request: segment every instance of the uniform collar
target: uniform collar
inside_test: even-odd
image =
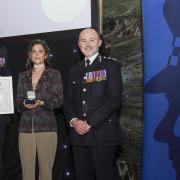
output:
[[[88,59],[90,60],[90,65],[91,65],[99,54],[98,52],[96,53],[92,56],[90,58],[85,58],[85,61]]]

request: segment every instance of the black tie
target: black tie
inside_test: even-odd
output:
[[[90,60],[88,58],[86,61],[86,69],[89,69],[90,65]]]

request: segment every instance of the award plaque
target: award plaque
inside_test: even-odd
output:
[[[1,77],[0,75],[0,114],[10,114],[14,113],[14,109],[13,96],[12,79],[12,77],[11,76]]]

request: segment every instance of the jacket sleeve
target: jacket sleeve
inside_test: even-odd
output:
[[[52,90],[52,96],[48,99],[41,99],[44,101],[44,105],[41,107],[47,110],[51,110],[56,109],[61,107],[63,102],[63,91],[62,78],[60,72],[56,71],[52,76],[50,80],[49,85],[51,86]]]
[[[16,98],[17,110],[20,114],[21,113],[26,110],[26,109],[23,104],[23,102],[25,98],[24,88],[23,83],[24,85],[23,80],[21,72],[19,75],[17,87],[17,97]]]
[[[117,110],[121,103],[122,95],[122,84],[121,69],[120,64],[116,62],[111,63],[108,68],[107,90],[107,94],[105,98],[104,102],[101,106],[96,109],[94,113],[90,115],[88,120],[91,126],[96,127],[100,125],[107,120],[108,117]]]
[[[72,77],[71,79],[72,75],[72,72],[70,72],[67,79],[68,79],[65,87],[64,100],[63,107],[65,116],[68,122],[68,126],[69,124],[69,123],[72,118],[76,118],[77,116],[74,110],[72,100]]]

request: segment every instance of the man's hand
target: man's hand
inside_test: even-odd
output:
[[[71,123],[75,130],[79,135],[83,135],[89,132],[89,131],[91,127],[87,122],[88,121],[77,119],[75,119],[71,122],[73,123]]]

